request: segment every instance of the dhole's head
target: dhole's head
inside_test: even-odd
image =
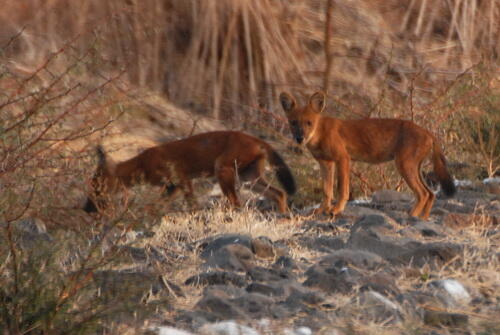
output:
[[[292,134],[297,143],[306,145],[314,135],[318,127],[322,112],[325,106],[325,95],[323,92],[319,91],[310,96],[308,104],[302,107],[297,106],[296,102],[293,96],[288,93],[284,92],[280,94],[280,102],[287,116]]]

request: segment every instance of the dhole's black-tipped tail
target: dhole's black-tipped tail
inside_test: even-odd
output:
[[[434,139],[433,150],[433,158],[434,172],[441,185],[442,190],[444,194],[448,197],[452,197],[456,192],[456,187],[454,183],[453,179],[449,173],[446,166],[446,160],[442,152],[438,141]]]
[[[85,204],[83,208],[84,211],[88,213],[93,213],[98,211],[96,206],[93,200],[89,197],[88,197]]]
[[[96,152],[98,159],[98,164],[97,169],[92,180],[92,187],[94,192],[98,192],[97,186],[98,182],[98,178],[102,176],[104,170],[107,169],[107,160],[106,155],[101,145],[96,146]],[[82,208],[85,212],[90,213],[97,212],[98,209],[94,200],[89,196],[88,196],[85,204],[83,208]]]
[[[290,195],[294,194],[296,191],[296,186],[295,181],[290,169],[282,158],[273,148],[269,146],[268,148],[268,159],[271,165],[276,168],[276,175],[280,183],[284,188],[286,192]]]
[[[106,156],[104,151],[101,145],[98,145],[96,149],[96,151],[98,158],[98,166],[106,166]]]

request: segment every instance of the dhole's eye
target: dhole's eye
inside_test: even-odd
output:
[[[308,121],[306,122],[307,126],[311,126],[312,124],[312,122],[310,121]]]

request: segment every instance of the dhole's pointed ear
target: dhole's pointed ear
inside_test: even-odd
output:
[[[286,92],[282,92],[279,97],[282,107],[286,113],[292,112],[296,105],[296,102],[293,96],[290,94]]]
[[[318,113],[320,113],[324,110],[326,103],[326,97],[324,92],[323,91],[319,91],[315,93],[309,98],[309,105],[313,107]]]

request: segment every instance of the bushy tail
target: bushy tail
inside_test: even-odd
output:
[[[446,160],[441,150],[440,143],[436,140],[434,140],[433,147],[433,158],[434,172],[441,185],[443,192],[446,196],[451,197],[456,193],[456,188],[453,179],[449,173],[446,166]]]
[[[294,178],[289,168],[285,162],[279,154],[270,146],[267,147],[268,155],[268,159],[271,165],[276,168],[276,175],[280,183],[284,188],[286,192],[290,195],[294,194],[296,191],[296,187]]]
[[[97,145],[96,152],[98,159],[98,164],[97,169],[91,182],[93,190],[95,196],[99,195],[99,187],[98,189],[99,179],[107,168],[107,159],[103,149],[101,145]],[[88,213],[92,213],[98,211],[95,201],[89,196],[88,196],[85,204],[83,210]]]
[[[106,166],[107,161],[106,160],[106,156],[103,149],[101,145],[98,145],[96,149],[96,151],[98,159],[98,165],[99,167],[103,167]]]

